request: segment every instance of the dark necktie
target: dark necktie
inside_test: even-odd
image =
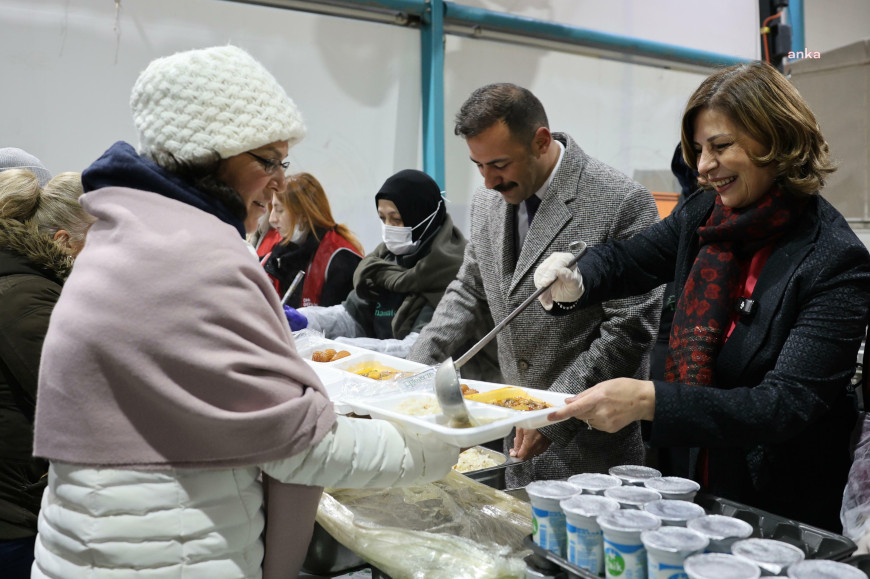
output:
[[[527,213],[529,228],[531,225],[532,221],[539,206],[541,202],[541,200],[538,196],[533,194],[533,195],[524,201]]]

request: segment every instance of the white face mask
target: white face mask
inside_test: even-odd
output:
[[[429,225],[437,214],[439,208],[442,201],[440,201],[435,211],[415,227],[407,227],[389,226],[382,222],[382,237],[387,250],[396,255],[406,255],[412,253],[419,246],[420,240],[412,241],[413,230],[425,224],[424,234]],[[423,235],[419,236],[422,240]]]

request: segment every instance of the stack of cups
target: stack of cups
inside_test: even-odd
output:
[[[603,536],[605,560],[605,571],[607,579],[647,579],[647,554],[641,539],[641,532],[659,529],[661,524],[660,520],[652,514],[639,510],[619,510],[598,517],[597,521],[603,532]]]
[[[742,520],[722,515],[706,515],[687,521],[686,527],[707,536],[710,540],[707,551],[713,553],[723,553],[730,554],[732,544],[738,540],[745,539],[751,536],[753,532],[753,526]]]
[[[614,500],[601,496],[586,494],[578,494],[559,503],[566,517],[567,559],[571,563],[600,576],[604,571],[604,559],[602,531],[596,520],[597,517],[610,513],[619,509],[619,504]]]
[[[584,494],[603,495],[608,488],[622,486],[622,481],[618,478],[611,475],[596,473],[582,473],[567,478],[568,482],[582,489]]]
[[[580,493],[579,488],[565,481],[550,480],[532,482],[527,485],[526,490],[532,507],[533,517],[533,541],[542,548],[551,551],[564,558],[566,554],[566,520],[565,515],[560,506],[560,502]]]
[[[751,538],[738,541],[733,544],[731,550],[732,554],[742,559],[752,562],[762,569],[767,575],[780,575],[784,573],[793,565],[805,559],[805,553],[799,548],[787,543],[771,539]]]
[[[647,553],[648,579],[669,579],[684,576],[684,561],[689,556],[702,553],[708,543],[708,538],[692,530],[674,526],[664,526],[656,530],[644,531],[640,536]]]
[[[690,556],[684,561],[684,569],[688,579],[759,579],[761,572],[759,566],[730,554],[718,553],[706,553]]]

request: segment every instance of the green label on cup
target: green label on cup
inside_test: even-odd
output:
[[[622,575],[625,570],[625,560],[619,552],[612,548],[605,548],[606,568],[608,576],[612,576],[617,577]]]

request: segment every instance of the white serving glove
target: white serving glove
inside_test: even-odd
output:
[[[545,310],[551,310],[554,302],[570,303],[578,301],[582,296],[584,292],[582,277],[575,264],[569,270],[567,266],[574,257],[571,253],[557,252],[548,256],[536,270],[534,274],[534,282],[537,288],[545,287],[552,283],[554,284],[538,298]]]

